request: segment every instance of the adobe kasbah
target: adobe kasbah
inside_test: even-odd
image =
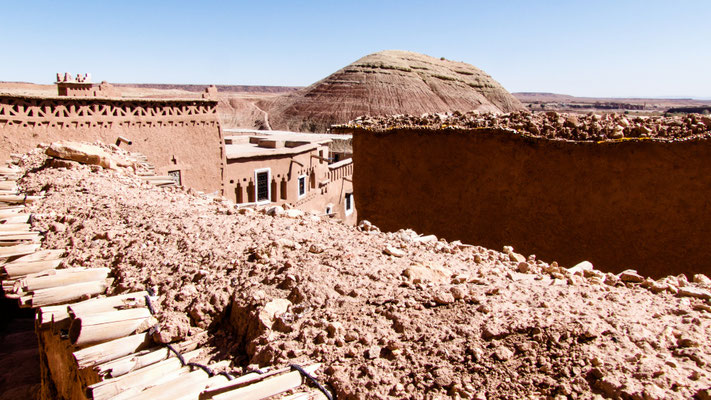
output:
[[[0,344],[0,400],[21,399],[301,399],[473,399],[711,399],[711,218],[711,101],[691,98],[582,97],[530,91],[511,93],[490,75],[469,63],[402,50],[386,50],[365,55],[308,86],[119,83],[101,70],[78,74],[47,70],[47,83],[0,81],[0,277],[3,293]],[[258,32],[271,38],[285,20],[278,19]],[[497,57],[481,53],[482,64]]]

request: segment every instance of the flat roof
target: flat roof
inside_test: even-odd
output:
[[[319,145],[323,145],[332,141],[320,135],[280,134],[272,134],[270,135],[243,135],[225,136],[225,152],[227,160],[258,157],[267,157],[299,154],[316,149]],[[260,144],[260,142],[267,142],[267,145]],[[276,145],[270,148],[269,144]]]
[[[312,133],[308,133],[274,130],[265,130],[243,129],[223,129],[223,132],[228,133],[237,133],[243,135],[258,135],[262,136],[264,135],[289,137],[296,136],[303,138],[309,138],[315,140],[326,138],[334,140],[345,140],[352,139],[352,134]],[[291,140],[299,140],[297,139],[288,139]]]

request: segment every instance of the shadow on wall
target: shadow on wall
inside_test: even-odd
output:
[[[540,259],[559,262],[568,267],[588,259],[598,268],[613,272],[633,268],[646,275],[657,277],[681,273],[711,273],[711,250],[707,243],[711,230],[711,163],[711,144],[706,138],[675,142],[647,141],[599,143],[554,141],[520,136],[490,129],[467,131],[394,130],[383,133],[356,131],[354,139],[354,162],[359,165],[354,177],[354,192],[359,201],[359,217],[370,221],[384,230],[411,228],[418,232],[496,249],[511,245],[522,254],[536,254]]]

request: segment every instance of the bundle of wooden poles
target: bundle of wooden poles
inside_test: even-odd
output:
[[[206,340],[206,331],[169,346],[152,341],[152,332],[159,324],[154,315],[152,305],[160,299],[144,291],[106,297],[106,292],[113,282],[108,268],[74,268],[65,266],[64,249],[40,249],[42,234],[32,230],[31,215],[25,212],[25,204],[40,200],[41,196],[26,196],[20,193],[16,182],[23,173],[18,167],[0,167],[0,278],[5,297],[17,299],[20,307],[36,308],[36,332],[38,337],[42,379],[41,399],[91,399],[263,399],[297,389],[304,383],[302,373],[288,368],[262,373],[250,373],[237,377],[228,373],[216,374],[212,372],[228,369],[228,360],[204,366],[200,362],[207,354],[198,346]],[[292,400],[301,399],[326,398],[322,393],[308,389],[285,397]],[[319,363],[303,367],[310,375],[319,368]]]

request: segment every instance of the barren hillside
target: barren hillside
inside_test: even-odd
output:
[[[264,102],[263,108],[268,108],[273,128],[302,131],[326,131],[332,124],[343,123],[361,115],[419,114],[429,112],[465,111],[474,110],[497,112],[510,112],[524,109],[523,105],[487,74],[475,67],[465,63],[446,60],[406,51],[388,50],[366,56],[304,89],[277,98],[272,102]]]
[[[674,108],[685,108],[691,110],[686,112],[701,112],[702,109],[711,107],[711,101],[686,98],[608,98],[578,97],[561,94],[538,92],[520,92],[512,94],[531,111],[551,110],[584,113],[592,111],[621,112],[640,114],[660,114]]]

